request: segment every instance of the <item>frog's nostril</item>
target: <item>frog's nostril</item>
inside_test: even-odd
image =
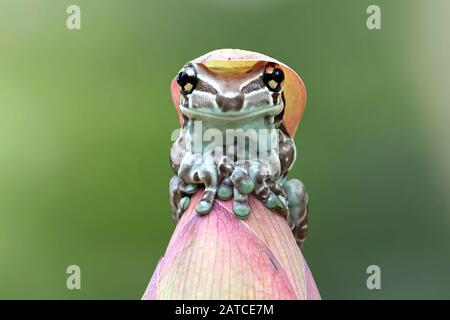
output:
[[[225,112],[230,111],[238,111],[242,108],[244,100],[244,95],[240,94],[233,97],[228,97],[221,95],[217,95],[216,100],[217,103],[220,109]]]

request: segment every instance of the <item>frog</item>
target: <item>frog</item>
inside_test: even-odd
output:
[[[287,175],[292,168],[297,156],[297,151],[293,136],[304,109],[305,101],[305,90],[302,80],[292,69],[274,59],[254,52],[236,49],[222,49],[211,52],[184,65],[172,82],[172,95],[181,125],[178,136],[173,144],[170,152],[171,166],[174,174],[169,183],[169,194],[173,220],[177,223],[189,205],[191,196],[203,189],[203,193],[195,208],[199,215],[207,215],[211,210],[216,198],[224,201],[233,199],[232,209],[236,217],[243,220],[247,219],[251,211],[247,199],[252,193],[268,208],[285,216],[299,246],[302,247],[307,234],[308,195],[302,181],[298,179],[288,179]]]

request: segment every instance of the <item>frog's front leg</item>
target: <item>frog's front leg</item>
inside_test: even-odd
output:
[[[204,184],[205,190],[201,200],[196,204],[196,211],[200,214],[206,214],[211,210],[217,191],[219,179],[217,166],[213,154],[208,152],[204,154],[199,153],[187,152],[183,158],[179,168],[178,175],[183,182],[187,184]]]
[[[285,192],[278,181],[280,177],[281,170],[281,166],[278,155],[275,151],[271,151],[269,157],[265,157],[258,160],[250,161],[249,164],[249,174],[255,185],[254,191],[256,196],[270,209],[276,209],[286,216],[287,214],[287,201]]]

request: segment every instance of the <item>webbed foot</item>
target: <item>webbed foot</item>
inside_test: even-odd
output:
[[[196,208],[197,213],[201,215],[203,215],[209,213],[212,207],[214,199],[215,199],[216,192],[211,190],[206,190],[203,195],[201,200],[197,203]]]

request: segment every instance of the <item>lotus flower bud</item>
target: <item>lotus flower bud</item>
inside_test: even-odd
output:
[[[257,198],[250,196],[249,203],[251,211],[249,217],[245,220],[238,219],[232,211],[232,200],[228,201],[215,200],[212,210],[208,215],[198,215],[195,209],[196,203],[201,199],[202,191],[192,197],[189,205],[177,225],[164,256],[160,260],[143,297],[145,299],[270,299],[274,300],[321,299],[312,275],[292,234],[285,217],[266,208]]]

